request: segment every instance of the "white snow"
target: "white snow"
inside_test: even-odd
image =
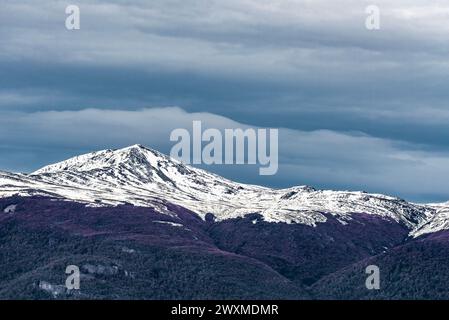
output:
[[[139,145],[135,145],[123,149],[100,151],[79,156],[43,168],[29,175],[0,172],[0,197],[43,195],[85,203],[92,206],[104,206],[128,203],[138,206],[151,207],[164,214],[175,215],[165,206],[168,202],[187,208],[204,218],[207,213],[213,213],[218,221],[243,216],[253,213],[261,214],[264,220],[270,222],[299,223],[314,226],[327,220],[325,214],[336,216],[343,225],[351,219],[351,213],[362,213],[376,215],[402,222],[411,229],[424,225],[434,216],[437,209],[433,206],[416,205],[397,198],[379,194],[370,194],[362,192],[317,190],[307,186],[302,186],[283,189],[274,189],[253,185],[248,185],[234,182],[214,174],[184,164],[158,152]]]
[[[14,213],[17,207],[17,205],[10,205],[4,209],[3,212],[9,214],[10,214]]]
[[[433,207],[436,211],[434,215],[429,219],[420,225],[411,232],[412,237],[417,237],[426,234],[437,232],[443,230],[449,230],[449,203],[445,203],[443,204],[430,204],[429,206]]]
[[[172,222],[168,221],[152,221],[155,223],[165,224],[170,225],[176,227],[184,227],[184,225],[182,224]]]

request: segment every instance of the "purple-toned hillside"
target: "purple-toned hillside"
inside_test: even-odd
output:
[[[172,218],[148,208],[127,206],[93,208],[77,203],[39,197],[31,198],[14,197],[0,200],[0,207],[3,213],[0,219],[0,259],[3,272],[0,278],[0,298],[47,299],[101,299],[105,298],[144,299],[301,299],[324,298],[445,298],[446,294],[433,285],[437,278],[444,280],[449,274],[446,267],[448,254],[448,236],[445,232],[404,243],[408,230],[394,222],[365,215],[356,215],[351,223],[344,225],[332,219],[316,228],[297,224],[274,224],[261,221],[258,215],[221,222],[206,222],[190,211],[174,205],[166,205],[178,217]],[[375,295],[364,288],[364,268],[368,263],[379,265],[388,277],[398,277],[392,286],[385,278],[386,288]],[[65,266],[79,265],[83,273],[81,291],[69,292],[64,288]],[[408,290],[419,284],[420,288],[408,294],[401,289],[400,283]],[[15,205],[14,212],[4,213],[3,209]]]
[[[0,299],[66,298],[97,299],[273,299],[285,298],[294,299],[308,298],[309,294],[304,289],[278,273],[269,266],[255,259],[222,250],[216,246],[207,231],[208,226],[195,215],[187,210],[174,206],[168,206],[179,218],[171,219],[148,208],[121,206],[113,208],[87,208],[82,204],[66,202],[45,198],[9,198],[0,201],[0,208],[5,208],[13,204],[17,206],[14,213],[3,214],[0,220],[0,258],[2,270],[0,278]],[[64,272],[67,265],[78,265],[82,270],[81,290],[69,293],[64,286],[66,276]]]

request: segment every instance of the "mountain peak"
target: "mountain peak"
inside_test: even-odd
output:
[[[167,160],[169,157],[155,150],[146,147],[140,144],[136,144],[124,148],[111,150],[109,149],[89,153],[77,156],[71,158],[42,168],[32,173],[32,175],[36,175],[72,171],[82,172],[94,170],[110,168],[128,164],[132,166],[140,167],[145,166],[150,167],[157,164],[158,160]]]
[[[133,145],[119,149],[112,150],[115,151],[120,152],[135,151],[146,152],[148,151],[156,154],[157,152],[159,155],[159,152],[153,149],[152,149],[140,144],[135,144]]]

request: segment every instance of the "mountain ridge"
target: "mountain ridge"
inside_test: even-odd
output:
[[[207,171],[186,165],[159,152],[141,145],[133,145],[125,148],[113,150],[109,149],[80,155],[42,168],[30,174],[17,174],[0,172],[0,197],[15,195],[42,195],[60,197],[64,199],[82,202],[92,206],[107,205],[115,205],[128,203],[139,206],[150,206],[163,213],[167,213],[166,202],[182,206],[196,213],[204,219],[207,214],[212,213],[218,221],[241,217],[254,213],[260,213],[266,222],[299,223],[313,226],[327,221],[326,214],[330,214],[335,217],[343,224],[350,220],[352,215],[358,213],[371,214],[392,219],[408,227],[412,236],[416,236],[449,228],[449,217],[442,215],[438,221],[432,224],[438,212],[445,212],[444,205],[439,209],[434,206],[412,204],[402,199],[384,195],[353,191],[317,190],[308,186],[300,186],[281,189],[274,189],[260,186],[237,183]]]

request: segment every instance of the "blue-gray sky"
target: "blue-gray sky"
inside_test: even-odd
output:
[[[170,129],[189,126],[192,120],[203,120],[207,125],[221,128],[247,126],[281,128],[279,173],[274,177],[259,177],[257,167],[241,166],[226,166],[207,168],[238,181],[281,187],[307,184],[321,188],[361,190],[392,194],[416,201],[445,201],[449,199],[449,33],[449,2],[433,0],[397,0],[393,1],[329,0],[228,0],[78,1],[0,0],[0,170],[30,172],[44,165],[84,152],[141,143],[168,153],[172,144],[169,140]],[[79,5],[81,12],[81,30],[69,31],[65,28],[65,7],[70,4]],[[370,31],[365,28],[365,8],[372,4],[379,6],[381,14],[381,30]]]

